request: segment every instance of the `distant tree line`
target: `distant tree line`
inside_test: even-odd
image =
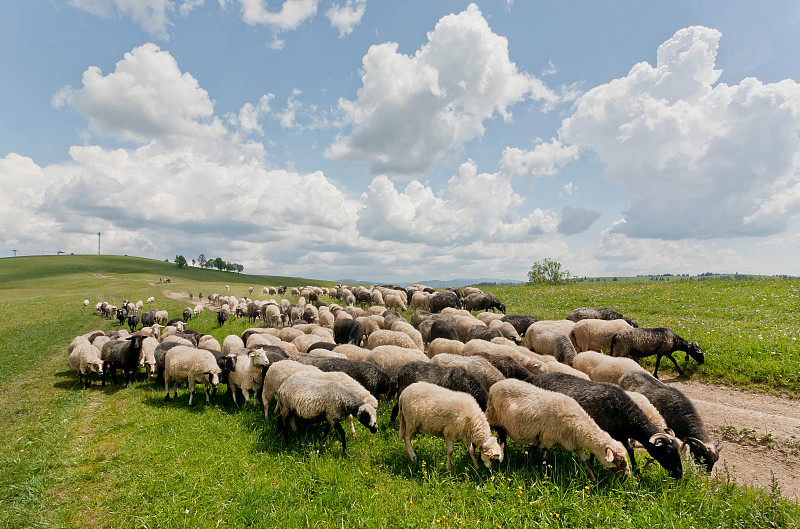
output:
[[[234,263],[226,261],[219,257],[212,259],[208,259],[204,254],[200,254],[196,260],[192,258],[192,265],[198,265],[202,268],[214,268],[221,271],[237,272],[240,273],[244,270],[244,266],[238,263]],[[188,263],[183,255],[177,255],[175,259],[175,264],[180,268],[188,267]]]

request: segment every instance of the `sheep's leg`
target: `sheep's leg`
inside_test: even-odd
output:
[[[400,401],[396,402],[392,410],[390,418],[390,424],[392,424],[393,425],[397,417],[399,409],[399,402]]]
[[[204,384],[205,393],[206,401],[207,404],[210,404],[210,397],[209,393],[210,383],[206,381]]]
[[[672,355],[672,353],[670,353],[665,356],[670,360],[671,360],[675,367],[681,377],[685,377],[685,374],[681,369],[678,364],[676,360]]]
[[[166,376],[165,378],[164,376],[164,382],[166,394],[165,396],[165,400],[169,400],[170,399],[169,392],[170,394],[169,385],[169,381]]]
[[[635,455],[633,447],[630,442],[626,440],[624,444],[629,456],[630,463],[631,469],[634,475],[639,475],[639,470],[636,462]]]
[[[173,398],[177,398],[177,391],[178,381],[176,378],[173,382]]]
[[[578,448],[577,452],[585,468],[589,478],[593,483],[597,483],[597,479],[589,462],[587,456],[585,452],[582,448]]]
[[[476,470],[479,470],[479,467],[477,459],[475,454],[475,450],[474,446],[471,442],[468,447],[468,452],[471,457],[473,465]],[[452,442],[451,440],[451,444],[452,446]]]
[[[408,455],[412,462],[416,461],[417,457],[414,451],[411,441],[411,437],[413,436],[413,432],[407,429],[405,432],[404,440],[407,452]]]
[[[347,457],[346,450],[346,438],[345,433],[341,425],[338,420],[333,424],[335,430],[339,433],[342,445],[342,453],[343,457]]]
[[[189,393],[189,406],[193,405],[192,404],[193,396],[195,388],[195,385],[193,381],[189,380],[188,379]]]
[[[238,407],[238,402],[237,404],[236,396],[237,390],[235,385],[229,382],[229,383],[228,387],[231,398],[234,404]]]
[[[497,435],[498,442],[503,450],[504,452],[505,450],[505,446],[507,437],[507,433],[505,429],[500,427],[496,427]]]
[[[245,399],[245,403],[246,405],[249,401],[250,395],[250,390],[245,388],[242,388],[241,390],[244,398]]]
[[[356,431],[354,425],[354,421],[353,416],[351,413],[349,416],[349,421],[351,429],[351,433],[354,439],[356,438]]]

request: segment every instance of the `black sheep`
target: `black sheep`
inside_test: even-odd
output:
[[[141,322],[142,326],[146,326],[151,327],[155,322],[155,315],[156,309],[151,310],[146,312],[141,315]]]
[[[630,439],[638,441],[659,464],[666,469],[673,478],[680,479],[683,475],[680,453],[680,444],[676,438],[660,430],[619,386],[607,383],[594,382],[563,373],[546,373],[532,375],[526,381],[541,388],[566,394],[576,400],[600,427],[626,447],[634,473],[639,473]]]
[[[482,410],[485,411],[488,399],[488,391],[474,376],[461,367],[440,365],[429,362],[410,362],[402,367],[397,378],[397,392],[399,396],[405,388],[416,382],[422,381],[427,382],[455,391],[463,392],[473,396]],[[399,409],[397,401],[391,412],[390,422],[394,424]]]
[[[443,290],[437,292],[430,297],[430,312],[435,313],[440,313],[445,308],[450,307],[458,309],[462,308],[461,300],[456,295],[456,294],[449,290]]]
[[[656,379],[661,359],[664,355],[674,364],[680,376],[686,376],[671,353],[678,351],[686,351],[686,356],[692,358],[699,364],[704,364],[704,357],[702,349],[698,344],[687,341],[669,329],[665,328],[634,328],[617,332],[612,336],[610,356],[627,357],[636,359],[653,355],[657,355],[656,364],[653,375]]]
[[[364,329],[359,321],[348,319],[340,319],[335,321],[333,331],[335,344],[354,344],[361,347],[364,336]]]
[[[315,343],[308,347],[307,351],[309,352],[315,349],[321,349],[329,351],[333,351],[337,344],[328,342],[321,341]]]
[[[188,321],[193,315],[192,309],[191,309],[187,307],[187,308],[184,309],[182,314],[185,321]]]
[[[121,326],[124,324],[127,317],[127,311],[123,308],[119,308],[116,314],[116,318]]]
[[[247,304],[247,314],[248,320],[252,323],[254,323],[261,313],[257,304],[253,302]]]
[[[502,333],[496,328],[490,328],[485,325],[473,325],[467,329],[467,333],[465,343],[473,339],[479,339],[487,341],[491,341],[493,338],[502,337]]]
[[[505,305],[498,300],[493,294],[480,292],[482,293],[474,293],[467,296],[463,299],[465,309],[471,311],[487,311],[496,309],[505,314]]]
[[[539,320],[531,315],[507,314],[501,318],[501,322],[509,322],[520,336],[524,336],[529,326]]]
[[[165,356],[169,350],[181,344],[177,342],[162,342],[154,349],[154,354],[156,373],[156,385],[164,385],[164,380],[163,375],[165,367]]]
[[[136,372],[139,366],[139,360],[142,353],[142,343],[145,337],[142,333],[136,332],[129,337],[123,340],[113,340],[104,344],[101,354],[101,357],[104,362],[101,380],[103,385],[105,385],[106,374],[110,372],[113,383],[117,384],[116,373],[117,368],[123,369],[124,375],[126,381],[125,388],[129,387],[130,382],[134,380]]]
[[[227,321],[229,314],[227,309],[221,309],[217,314],[217,318],[218,326],[222,326]]]
[[[127,321],[129,327],[131,332],[135,332],[137,326],[138,326],[140,319],[138,315],[134,313],[133,313],[128,316]]]
[[[676,388],[668,386],[646,373],[640,372],[629,372],[622,376],[618,383],[623,389],[640,393],[646,396],[659,412],[675,435],[687,444],[697,463],[704,466],[708,472],[712,471],[714,465],[719,458],[719,452],[722,446],[720,441],[712,442],[708,431],[695,406],[687,396]]]
[[[515,378],[521,380],[525,380],[534,373],[529,370],[519,361],[512,357],[501,354],[496,354],[480,351],[465,352],[463,356],[480,356],[486,359],[491,365],[497,369],[507,378]]]
[[[167,323],[166,326],[172,326],[176,323],[180,322],[184,324],[187,322],[181,318],[172,318],[174,319],[170,319]]]
[[[586,319],[597,319],[610,320],[621,319],[625,321],[633,327],[638,329],[638,324],[620,313],[610,308],[602,308],[583,307],[572,310],[565,319],[576,322]]]

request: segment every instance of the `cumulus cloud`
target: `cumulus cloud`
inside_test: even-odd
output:
[[[512,188],[510,179],[502,174],[478,173],[474,162],[468,161],[461,165],[459,173],[450,178],[445,189],[437,194],[429,187],[417,181],[411,181],[401,193],[386,176],[375,177],[367,192],[362,194],[357,224],[360,233],[363,237],[375,240],[450,246],[468,244],[475,241],[492,242],[519,242],[533,240],[545,233],[553,233],[556,227],[556,214],[538,209],[524,218],[518,212],[524,201]]]
[[[540,143],[529,151],[517,148],[506,147],[502,155],[501,162],[501,170],[506,173],[526,176],[533,178],[545,175],[553,175],[564,165],[578,158],[578,147],[574,145],[564,145],[558,140],[554,139],[549,142]]]
[[[560,98],[538,79],[519,70],[509,57],[507,39],[494,33],[476,5],[471,3],[464,12],[443,17],[428,35],[428,42],[412,56],[399,53],[397,43],[388,42],[370,47],[363,59],[362,85],[355,100],[340,99],[339,108],[344,116],[342,126],[352,127],[351,135],[339,135],[326,151],[328,158],[345,161],[363,161],[373,174],[386,173],[409,176],[417,176],[431,169],[444,154],[483,134],[485,121],[499,115],[507,120],[511,118],[510,106],[527,98],[553,103]]]
[[[297,29],[301,24],[315,16],[317,12],[318,0],[285,0],[278,11],[269,11],[266,0],[239,0],[242,7],[243,20],[249,25],[267,25],[277,32]]]
[[[191,74],[181,72],[176,61],[169,52],[163,51],[154,43],[146,43],[125,54],[123,59],[116,64],[115,71],[104,76],[98,67],[89,67],[82,76],[82,87],[77,89],[67,86],[53,97],[53,104],[58,107],[65,105],[72,106],[88,119],[90,128],[97,132],[122,140],[143,143],[153,140],[159,140],[175,143],[203,139],[215,140],[224,136],[226,130],[214,113],[214,103]]]
[[[566,206],[562,209],[561,218],[558,224],[557,229],[558,233],[566,235],[572,235],[581,233],[587,230],[594,222],[600,218],[600,212],[590,210],[580,207],[574,208]]]
[[[606,177],[625,186],[634,198],[624,214],[624,222],[615,226],[615,231],[634,237],[666,239],[760,236],[781,232],[787,227],[787,214],[797,213],[800,203],[796,197],[800,175],[800,85],[791,79],[768,85],[750,77],[733,86],[718,82],[721,71],[716,68],[716,55],[721,34],[713,29],[697,26],[679,30],[658,49],[656,67],[644,62],[634,65],[627,76],[591,89],[577,100],[574,114],[563,121],[560,138],[566,143],[594,151],[606,165]]]
[[[175,10],[175,3],[169,0],[68,0],[70,5],[102,18],[110,18],[116,15],[119,18],[128,17],[150,35],[162,39],[168,39],[167,28],[170,24],[168,12]],[[181,6],[181,13],[188,12],[198,4],[202,5],[202,0],[185,0]]]
[[[326,12],[326,16],[330,19],[331,25],[339,31],[339,38],[343,38],[351,33],[355,27],[360,23],[366,8],[366,0],[347,0],[344,5],[335,4]]]
[[[270,112],[270,101],[274,98],[274,94],[269,93],[262,96],[259,100],[257,105],[248,102],[243,105],[234,121],[240,130],[246,134],[257,132],[263,136],[264,134],[262,126],[259,119]]]

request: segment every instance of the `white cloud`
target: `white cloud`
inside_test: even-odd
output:
[[[571,181],[569,182],[563,186],[564,191],[567,195],[571,195],[579,188]],[[558,195],[561,196],[561,194]]]
[[[581,233],[587,230],[594,222],[600,218],[601,214],[597,211],[588,210],[581,207],[573,208],[566,205],[562,210],[561,219],[557,227],[558,233],[566,235],[572,235]]]
[[[296,29],[303,23],[316,15],[319,0],[285,0],[282,5],[280,11],[268,11],[266,0],[239,0],[242,7],[243,20],[248,24],[253,25],[257,24],[270,26],[276,32],[292,30]]]
[[[594,151],[606,165],[605,176],[622,184],[633,194],[633,201],[625,213],[625,221],[614,229],[632,237],[668,239],[757,236],[781,232],[787,225],[787,215],[797,211],[800,204],[794,195],[798,193],[800,137],[800,85],[791,79],[768,85],[749,77],[735,86],[717,82],[721,72],[714,67],[720,34],[717,30],[696,26],[680,30],[658,49],[656,67],[644,62],[635,65],[627,76],[594,88],[579,98],[573,115],[564,120],[559,136],[564,142]]]
[[[501,174],[478,173],[474,163],[469,161],[462,164],[458,174],[450,178],[445,189],[436,195],[430,187],[416,181],[410,182],[403,192],[398,192],[393,183],[385,176],[376,177],[369,186],[369,191],[362,194],[357,226],[362,237],[376,240],[451,246],[461,245],[480,241],[488,243],[529,241],[556,230],[557,219],[554,213],[537,209],[526,217],[521,217],[518,211],[525,200],[511,188],[510,178]]]
[[[181,16],[188,16],[189,13],[196,8],[204,5],[204,0],[184,0],[179,7],[179,12]]]
[[[103,18],[110,18],[115,15],[120,18],[127,17],[139,25],[145,31],[155,37],[166,40],[168,36],[166,28],[170,23],[167,12],[175,10],[175,3],[169,0],[69,0],[69,5],[83,10],[95,16]],[[191,11],[191,7],[183,8],[187,4],[193,4],[199,1],[201,5],[203,0],[185,1],[181,7],[182,13],[185,8]]]
[[[542,69],[542,76],[546,76],[553,75],[558,72],[558,71],[554,64],[552,60],[548,60],[548,64],[547,67]]]
[[[202,139],[216,140],[224,136],[226,130],[214,113],[214,103],[191,74],[181,72],[174,58],[166,51],[162,51],[155,44],[147,43],[125,54],[124,58],[116,64],[115,71],[104,76],[99,68],[92,66],[85,71],[82,78],[82,88],[76,89],[67,86],[52,98],[55,106],[69,105],[74,107],[89,120],[89,127],[97,132],[115,137],[120,140],[144,143],[153,140],[173,142]]]
[[[557,170],[566,164],[578,158],[578,148],[574,145],[564,145],[558,140],[553,140],[536,145],[533,150],[528,151],[517,148],[507,147],[503,152],[501,160],[501,170],[508,174],[515,174],[535,178],[541,176],[555,174]]]
[[[298,131],[302,131],[307,129],[314,130],[324,129],[330,126],[329,120],[326,112],[321,112],[316,105],[306,105],[297,99],[303,91],[295,88],[287,99],[287,103],[283,110],[275,114],[280,123],[283,128]]]
[[[339,38],[343,38],[351,33],[356,25],[360,23],[366,8],[366,0],[347,0],[344,5],[335,4],[326,12],[326,16],[330,19],[331,25],[339,31]]]
[[[326,151],[326,157],[343,161],[364,161],[372,174],[389,173],[413,177],[429,171],[444,154],[483,134],[483,122],[498,115],[507,120],[511,118],[510,106],[526,98],[536,99],[551,104],[560,99],[538,79],[518,70],[516,65],[509,59],[507,39],[493,33],[477,5],[471,4],[464,12],[443,17],[428,35],[428,42],[412,56],[397,53],[398,44],[389,42],[372,46],[363,59],[362,86],[355,101],[340,98],[339,107],[344,115],[342,125],[352,127],[351,136],[339,135]]]
[[[264,134],[261,123],[259,122],[260,118],[270,112],[270,101],[274,98],[274,94],[269,93],[261,96],[257,105],[248,102],[243,105],[239,112],[236,122],[240,130],[246,134],[257,132],[263,136]]]

